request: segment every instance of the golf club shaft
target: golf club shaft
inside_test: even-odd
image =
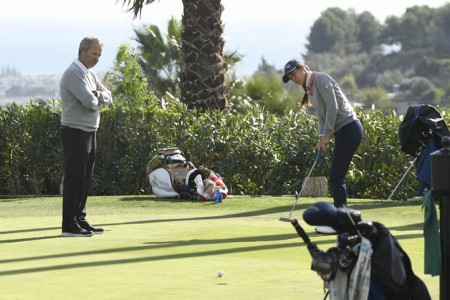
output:
[[[418,157],[416,157],[411,163],[409,167],[400,180],[390,195],[386,201],[389,202],[389,201],[399,186],[406,176],[407,174],[413,166]]]
[[[300,225],[297,220],[298,219],[293,219],[292,218],[291,223],[294,227],[296,230],[298,234],[308,246],[309,244],[310,246],[311,242],[309,238],[304,230]]]
[[[315,166],[319,159],[322,154],[322,149],[320,149],[317,154],[316,157],[316,158],[309,172],[302,185],[302,187],[298,195],[297,194],[296,200],[290,212],[289,217],[290,218],[292,218],[292,214],[295,209],[297,203],[299,199],[302,194],[304,188],[308,180],[312,173]]]

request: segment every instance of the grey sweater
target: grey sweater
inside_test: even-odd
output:
[[[111,92],[104,87],[99,80],[96,74],[87,69],[76,59],[66,70],[63,75],[60,83],[61,101],[62,110],[61,117],[61,124],[72,128],[81,129],[90,132],[98,130],[100,121],[100,111],[101,107],[112,102]]]
[[[308,74],[306,84],[311,102],[317,113],[319,118],[319,135],[325,135],[330,136],[344,126],[358,119],[349,101],[336,81],[332,77],[325,73],[321,72],[312,72]]]

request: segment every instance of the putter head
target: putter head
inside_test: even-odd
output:
[[[293,219],[289,217],[281,217],[280,216],[279,221],[292,223]]]

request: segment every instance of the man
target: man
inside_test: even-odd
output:
[[[64,155],[63,211],[62,230],[62,237],[88,237],[96,233],[103,233],[104,229],[94,227],[86,220],[86,203],[94,168],[96,152],[96,134],[100,121],[100,111],[102,107],[112,102],[111,92],[100,82],[96,74],[89,70],[98,63],[104,43],[96,37],[84,37],[79,46],[78,56],[66,70],[63,75],[60,84],[62,110],[61,115],[61,137]]]

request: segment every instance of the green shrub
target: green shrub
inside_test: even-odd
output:
[[[382,198],[387,199],[409,166],[413,158],[407,155],[401,151],[398,133],[398,127],[401,122],[402,118],[392,113],[388,114],[373,111],[369,113],[360,112],[359,114],[365,131],[363,141],[357,152],[357,154],[352,163],[351,169],[349,173],[349,194],[355,197],[368,198]],[[394,198],[401,199],[405,199],[416,192],[418,184],[414,176],[415,172],[411,170],[405,178]]]
[[[60,123],[60,114],[57,101],[49,103],[38,102],[23,106],[14,103],[0,110],[0,181],[0,194],[57,194],[62,176],[62,150],[60,146],[60,137],[59,133]]]
[[[303,178],[308,174],[316,155],[317,123],[316,117],[304,111],[278,116],[258,108],[249,109],[245,114],[224,114],[217,111],[201,112],[190,110],[176,99],[162,100],[149,93],[144,101],[134,105],[117,95],[116,101],[102,112],[102,118],[97,137],[98,153],[91,193],[96,195],[147,194],[151,192],[150,185],[145,175],[146,164],[159,148],[176,146],[185,152],[186,158],[196,165],[210,168],[222,175],[232,194],[269,194],[273,195],[294,194],[300,190]],[[63,171],[62,148],[59,135],[60,113],[57,100],[50,103],[31,103],[25,106],[13,104],[0,109],[1,124],[0,129],[0,193],[5,194],[57,194]],[[401,152],[397,132],[402,116],[371,111],[357,111],[365,130],[365,136],[350,167],[347,182],[350,197],[387,199],[411,163],[412,158]],[[414,168],[406,177],[393,198],[402,200],[412,196],[417,192],[418,184]],[[316,167],[312,175],[328,175],[332,152],[327,152]],[[447,121],[450,113],[441,111]]]

